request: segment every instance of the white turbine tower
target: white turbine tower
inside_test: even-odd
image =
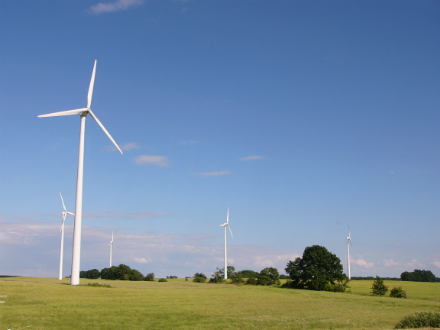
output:
[[[62,212],[62,225],[60,230],[61,232],[61,242],[60,255],[59,274],[59,280],[62,280],[63,259],[63,255],[64,237],[64,226],[65,220],[68,214],[72,215],[76,215],[75,214],[67,211],[61,194],[60,192],[60,196],[62,201],[64,212]]]
[[[347,240],[347,252],[348,268],[348,279],[351,280],[350,265],[350,259],[349,246],[351,243],[351,241],[350,232],[348,228],[348,237],[346,238]]]
[[[112,232],[112,238],[109,245],[110,245],[110,267],[112,267],[112,248],[114,244],[113,234],[113,230]]]
[[[227,222],[219,226],[223,226],[225,231],[225,262],[224,277],[225,281],[227,278],[227,233],[226,228],[227,226],[229,230],[232,238],[233,238],[232,232],[229,226],[229,209],[228,207],[227,218]]]
[[[40,117],[65,116],[79,114],[81,122],[80,127],[79,157],[78,161],[77,184],[75,213],[73,245],[72,267],[71,272],[71,285],[79,285],[80,259],[81,237],[82,208],[83,178],[84,148],[85,124],[86,116],[89,114],[97,123],[121,153],[122,155],[122,151],[105,128],[92,111],[90,107],[91,106],[97,61],[95,60],[94,66],[88,92],[87,107],[73,110],[69,110],[37,116]]]

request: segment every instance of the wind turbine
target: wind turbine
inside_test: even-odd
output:
[[[62,212],[62,225],[60,230],[61,232],[61,241],[60,256],[59,275],[59,280],[62,280],[62,276],[63,260],[63,255],[64,235],[64,226],[65,220],[68,214],[72,215],[76,215],[74,213],[70,212],[67,211],[61,194],[60,192],[60,196],[62,201],[64,212]]]
[[[85,126],[85,121],[88,114],[93,118],[121,153],[122,154],[121,150],[109,133],[95,115],[90,108],[92,99],[97,60],[95,60],[94,66],[88,92],[87,103],[87,107],[83,108],[52,113],[38,116],[39,117],[44,117],[63,116],[79,114],[81,119],[80,130],[79,153],[77,179],[77,185],[74,226],[73,245],[72,267],[71,272],[71,285],[79,285],[80,261],[81,235],[82,210],[83,180],[84,148]]]
[[[113,230],[112,232],[112,238],[109,245],[110,245],[110,266],[109,266],[111,269],[112,265],[112,248],[114,244],[113,235]]]
[[[227,233],[226,228],[227,226],[229,230],[232,238],[233,238],[232,232],[229,226],[229,209],[228,207],[227,218],[227,222],[219,226],[223,226],[225,231],[225,263],[224,278],[226,281],[227,277]]]
[[[349,245],[351,244],[351,240],[349,228],[348,229],[348,237],[346,238],[347,240],[347,252],[348,268],[348,279],[351,280],[350,267],[350,260]]]

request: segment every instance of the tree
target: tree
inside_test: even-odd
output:
[[[339,258],[334,254],[330,252],[324,247],[317,245],[305,248],[302,258],[297,258],[293,261],[289,261],[286,266],[285,270],[292,280],[291,285],[296,288],[304,288],[312,290],[324,290],[327,283],[334,284],[337,282],[343,282],[346,280],[346,276],[343,272],[343,267]]]
[[[218,269],[220,268],[216,267],[216,270],[211,277],[210,281],[208,282],[213,283],[220,283],[224,281],[224,273],[223,269]]]
[[[261,271],[258,276],[257,281],[257,285],[274,285],[274,284],[278,285],[280,284],[279,277],[279,273],[277,269],[275,268],[269,267],[271,268],[266,268]]]
[[[251,270],[244,270],[242,271],[241,272],[243,277],[246,278],[257,278],[259,273]]]
[[[385,295],[388,290],[388,287],[383,283],[383,279],[378,276],[377,275],[375,281],[374,281],[371,289],[373,290],[371,291],[374,294],[372,295],[377,295],[381,296]]]
[[[146,275],[144,279],[146,281],[154,281],[154,273],[150,273]]]
[[[137,270],[132,268],[129,276],[129,280],[132,281],[142,281],[144,278],[143,274]]]
[[[229,277],[231,281],[231,283],[238,284],[244,283],[243,276],[242,277],[242,272],[233,272]]]
[[[400,276],[402,281],[407,281],[428,282],[435,282],[436,278],[434,274],[429,270],[418,270],[416,269],[412,272],[408,272],[406,271],[400,274],[402,275]]]
[[[194,275],[193,282],[202,283],[206,282],[207,277],[206,276],[205,274],[201,273],[195,273]]]
[[[401,298],[405,297],[404,296],[404,292],[401,286],[397,287],[393,287],[395,288],[391,289],[390,293],[390,297]]]

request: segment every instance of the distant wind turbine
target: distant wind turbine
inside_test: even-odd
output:
[[[348,237],[346,238],[347,240],[347,252],[348,268],[348,279],[351,280],[350,267],[350,258],[349,245],[351,244],[351,240],[349,228],[348,229]]]
[[[62,280],[63,260],[63,256],[64,236],[64,226],[65,220],[68,214],[72,215],[76,215],[75,214],[67,211],[62,197],[61,192],[60,195],[62,202],[64,211],[62,213],[62,225],[60,230],[61,232],[61,240],[60,255],[59,274],[59,280]]]
[[[114,244],[113,234],[113,230],[112,233],[112,238],[109,245],[110,245],[110,266],[108,267],[112,267],[112,248]]]
[[[79,114],[81,119],[80,132],[79,155],[78,163],[77,182],[76,202],[75,211],[73,246],[72,266],[71,273],[71,285],[79,285],[80,261],[81,235],[82,209],[83,185],[83,174],[84,152],[85,122],[88,113],[97,123],[121,153],[122,154],[121,150],[109,133],[91,110],[91,106],[97,61],[95,60],[94,66],[88,92],[87,107],[73,110],[69,110],[37,116],[40,117],[65,116]]]
[[[233,238],[232,232],[229,226],[229,209],[228,207],[227,218],[227,222],[219,226],[223,226],[225,231],[225,262],[224,277],[225,281],[227,278],[227,233],[226,228],[227,226],[229,230],[232,238]]]

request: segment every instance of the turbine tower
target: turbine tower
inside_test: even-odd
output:
[[[61,242],[60,255],[59,274],[59,280],[62,280],[63,259],[63,255],[64,237],[64,226],[65,220],[68,214],[72,215],[76,215],[75,214],[67,211],[61,194],[60,192],[60,196],[62,201],[64,212],[62,212],[62,225],[60,230],[61,232]]]
[[[351,280],[350,267],[350,257],[349,248],[349,244],[351,244],[351,241],[350,232],[348,228],[348,237],[346,238],[347,240],[347,252],[348,268],[348,279]]]
[[[79,153],[78,163],[77,182],[75,213],[74,227],[73,244],[72,268],[71,271],[71,285],[79,285],[80,261],[81,235],[82,210],[83,180],[84,148],[85,126],[85,121],[88,114],[92,117],[121,153],[122,154],[121,150],[114,140],[99,120],[91,110],[91,106],[97,61],[95,60],[94,66],[88,92],[87,103],[87,107],[73,110],[69,110],[37,116],[40,117],[44,117],[63,116],[79,114],[80,116],[80,130]]]
[[[114,244],[113,235],[113,230],[112,232],[112,238],[109,245],[110,245],[110,266],[109,266],[111,269],[112,265],[112,248]]]
[[[227,277],[227,233],[226,228],[227,226],[229,230],[232,238],[233,238],[232,232],[229,226],[229,209],[228,207],[227,218],[227,222],[219,226],[223,226],[225,231],[225,263],[224,278],[226,281]]]

